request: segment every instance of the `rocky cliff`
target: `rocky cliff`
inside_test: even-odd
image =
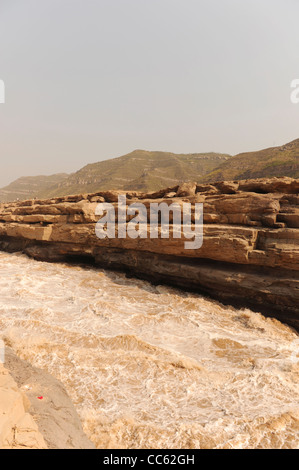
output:
[[[18,387],[13,378],[5,367],[0,362],[0,449],[11,448],[16,448],[20,449],[25,448],[42,449],[46,449],[47,446],[42,435],[39,430],[37,425],[32,416],[27,412],[30,407],[30,403],[23,392]]]
[[[284,177],[278,178],[218,182],[211,184],[187,183],[153,193],[123,192],[127,199],[127,206],[133,203],[143,203],[149,212],[150,203],[191,203],[193,207],[198,202],[203,203],[204,217],[204,233],[203,244],[200,249],[185,249],[185,238],[174,238],[171,229],[169,238],[112,238],[98,239],[95,234],[95,226],[100,217],[95,214],[97,205],[101,202],[111,203],[117,210],[118,192],[109,191],[39,200],[32,200],[0,205],[0,249],[8,251],[22,251],[38,260],[57,261],[88,261],[102,267],[124,270],[129,273],[155,282],[165,283],[200,292],[228,303],[247,306],[271,316],[275,316],[299,329],[299,180]],[[127,223],[132,219],[132,215],[127,215]]]

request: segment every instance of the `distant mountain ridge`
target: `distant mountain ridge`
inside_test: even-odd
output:
[[[44,191],[39,195],[42,197],[63,196],[69,194],[93,192],[101,190],[115,189],[120,190],[153,191],[169,186],[173,186],[181,182],[192,179],[199,179],[216,168],[222,163],[231,157],[225,154],[211,153],[187,154],[177,154],[166,152],[154,151],[136,150],[128,154],[117,158],[87,165],[54,187]]]
[[[64,173],[60,173],[49,176],[39,175],[41,176],[33,176],[23,177],[19,178],[4,188],[0,189],[0,202],[7,202],[19,199],[22,200],[36,197],[42,192],[54,186],[63,182],[69,175]]]
[[[118,190],[133,190],[145,192],[155,191],[166,187],[170,187],[185,181],[196,181],[201,184],[215,181],[287,176],[299,179],[299,138],[285,145],[252,152],[243,153],[233,156],[226,154],[212,153],[177,154],[168,152],[137,150],[123,156],[87,165],[71,175],[61,174],[49,176],[22,177],[0,190],[0,201],[5,202],[18,199],[45,198],[81,193],[95,192],[113,189]]]

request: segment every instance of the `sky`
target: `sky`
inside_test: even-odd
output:
[[[206,152],[210,151],[235,154],[284,144],[299,137],[299,104],[293,104],[290,99],[292,80],[299,78],[299,0],[0,0],[0,78],[5,84],[5,104],[0,104],[0,156],[1,160],[0,187],[22,176],[77,171],[86,164],[123,155],[136,149],[157,150],[179,153]]]

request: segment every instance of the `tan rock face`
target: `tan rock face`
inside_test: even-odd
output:
[[[231,303],[241,303],[277,316],[299,328],[299,195],[299,180],[288,178],[271,178],[267,179],[221,182],[202,185],[187,183],[153,193],[122,192],[112,191],[62,197],[45,200],[33,200],[0,205],[0,249],[12,251],[22,250],[29,255],[42,260],[89,259],[101,266],[124,270],[155,282],[164,282],[201,292]],[[95,210],[99,202],[107,202],[114,205],[117,212],[118,194],[126,195],[128,204],[142,202],[146,207],[150,219],[150,204],[154,202],[170,204],[175,202],[181,205],[185,202],[195,203],[202,202],[204,211],[204,240],[201,249],[185,250],[185,238],[173,238],[170,226],[170,237],[153,239],[149,237],[133,239],[129,238],[98,239],[95,234],[95,226],[100,217],[95,215]],[[125,221],[133,219],[130,214]]]
[[[34,433],[38,426],[39,433],[41,433],[48,449],[94,449],[95,447],[89,440],[83,431],[79,417],[62,383],[43,370],[37,368],[25,361],[20,359],[11,348],[5,347],[5,364],[6,373],[5,377],[9,377],[9,381],[12,385],[12,390],[17,390],[22,392],[22,397],[26,413],[15,428],[14,435],[15,442],[11,440],[6,444],[9,448],[13,447],[16,443],[20,446],[24,446],[37,448],[38,442],[35,442],[36,436]],[[0,401],[3,410],[4,410],[7,417],[10,409],[10,404]],[[7,389],[7,386],[1,382],[1,374],[0,377],[0,398]],[[0,430],[0,440],[4,438]],[[42,400],[38,399],[37,396],[43,396]],[[35,416],[33,425],[32,420],[31,416]]]
[[[196,191],[196,182],[186,182],[188,183],[184,183],[181,185],[179,187],[176,194],[177,197],[191,197],[195,195]]]
[[[0,362],[0,449],[12,448],[23,449],[46,449],[47,446],[42,435],[39,431],[36,423],[33,418],[28,412],[30,405],[29,401],[20,390],[12,377]]]

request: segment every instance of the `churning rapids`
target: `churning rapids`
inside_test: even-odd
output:
[[[163,286],[155,286],[140,280],[127,279],[125,275],[88,267],[38,262],[20,254],[0,253],[0,336],[23,359],[47,371],[63,382],[81,418],[85,432],[98,448],[299,448],[299,341],[295,332],[279,322],[248,310],[236,310],[200,296]]]

